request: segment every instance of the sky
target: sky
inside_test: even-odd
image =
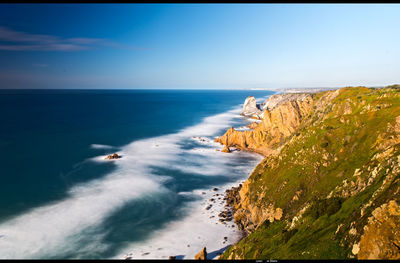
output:
[[[381,86],[400,83],[400,4],[202,4],[133,4],[0,4],[0,89],[212,89],[280,88],[366,86]]]

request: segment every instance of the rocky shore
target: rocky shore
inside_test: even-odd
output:
[[[246,98],[240,115],[253,119],[260,120],[263,122],[253,122],[246,127],[251,130],[244,133],[250,134],[247,139],[245,134],[244,143],[242,138],[235,138],[235,130],[231,127],[224,136],[218,138],[214,141],[225,145],[222,151],[220,152],[229,153],[234,150],[241,151],[239,150],[251,151],[265,155],[270,154],[270,151],[265,151],[263,143],[258,146],[256,142],[249,147],[248,141],[252,141],[248,138],[254,138],[254,134],[260,131],[260,127],[264,128],[263,120],[265,116],[269,117],[271,115],[264,115],[265,111],[264,110],[270,111],[286,102],[294,102],[293,108],[301,108],[295,103],[299,104],[303,102],[309,103],[311,96],[311,94],[291,94],[273,95],[263,103],[259,104],[256,103],[256,99],[252,96]],[[237,216],[241,206],[240,192],[243,186],[243,182],[238,185],[225,190],[223,194],[216,193],[209,199],[205,210],[210,210],[217,201],[225,203],[223,210],[218,213],[218,222],[230,227],[236,227],[241,234],[241,238],[243,238],[251,232],[253,223],[250,220],[244,221]],[[203,257],[206,247],[196,255],[195,259],[203,259]],[[274,114],[271,121],[275,126],[282,127],[274,123],[278,114]],[[294,118],[298,118],[301,114],[299,110]],[[193,138],[202,141],[202,137],[195,137]],[[228,240],[225,236],[223,244]],[[218,191],[218,188],[214,188],[213,191]],[[269,129],[272,124],[266,127]],[[238,134],[242,134],[243,132],[238,132]],[[272,136],[276,136],[274,133]],[[296,124],[293,125],[295,128]]]
[[[259,153],[266,157],[255,168],[248,179],[243,184],[226,191],[225,199],[230,208],[229,218],[233,218],[239,229],[246,232],[247,236],[235,245],[228,248],[220,259],[263,259],[267,258],[288,259],[348,259],[352,258],[365,259],[400,259],[399,241],[400,229],[394,226],[400,223],[400,124],[400,95],[398,86],[394,85],[381,89],[355,87],[312,93],[281,94],[272,96],[262,104],[254,106],[255,100],[249,99],[243,109],[250,107],[249,112],[256,108],[264,110],[261,115],[257,111],[255,118],[262,117],[260,123],[251,125],[251,130],[238,131],[231,127],[225,134],[214,141],[226,146]]]
[[[314,93],[309,92],[305,93],[294,93],[278,94],[270,96],[265,102],[258,104],[253,96],[249,96],[244,102],[242,111],[240,115],[253,119],[260,120],[262,122],[253,122],[247,126],[250,131],[237,131],[231,126],[224,135],[215,139],[215,142],[221,143],[224,147],[222,152],[229,153],[231,149],[249,151],[258,153],[264,156],[277,156],[280,150],[288,138],[294,134],[301,126],[303,120],[310,112],[315,97]],[[282,219],[282,209],[269,206],[268,209],[263,208],[253,207],[245,197],[248,191],[248,180],[225,191],[223,199],[225,203],[224,209],[218,214],[219,220],[223,225],[229,222],[234,222],[239,231],[242,231],[242,237],[249,235],[265,220],[271,222]],[[206,210],[210,209],[213,204],[211,203],[206,207]],[[210,202],[215,202],[215,198],[210,198]]]
[[[214,140],[228,148],[234,147],[242,150],[256,152],[265,156],[277,156],[289,137],[293,135],[301,126],[303,121],[311,112],[313,103],[315,98],[315,93],[293,93],[271,95],[264,103],[256,105],[256,100],[251,96],[247,98],[243,106],[242,115],[252,118],[256,118],[262,116],[262,122],[250,124],[251,131],[236,131],[233,127],[229,128],[225,134]],[[282,208],[276,208],[272,205],[266,208],[253,207],[249,201],[245,199],[246,194],[248,190],[248,182],[245,182],[243,186],[242,184],[227,191],[226,198],[227,204],[233,212],[236,223],[239,229],[244,231],[248,234],[255,230],[259,224],[263,222],[267,219],[271,222],[278,220],[282,217]],[[255,116],[251,115],[255,108],[264,110],[261,115],[256,111]]]

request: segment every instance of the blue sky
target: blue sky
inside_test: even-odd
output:
[[[0,4],[0,88],[179,88],[275,88],[298,87],[340,87],[352,85],[381,86],[400,82],[400,5],[354,4],[327,4],[323,5],[301,4],[30,4]]]

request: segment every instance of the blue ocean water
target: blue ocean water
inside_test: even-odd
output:
[[[246,176],[244,168],[254,167],[259,159],[251,154],[234,155],[229,158],[218,156],[212,141],[215,136],[222,135],[229,125],[240,127],[250,121],[239,117],[240,106],[249,95],[261,98],[270,95],[271,91],[217,90],[0,90],[0,186],[0,258],[114,258],[125,248],[149,239],[153,232],[163,228],[170,222],[185,217],[184,207],[197,197],[181,193],[223,185]],[[115,161],[104,161],[104,155],[115,152],[122,154],[123,158]],[[198,136],[208,139],[205,145],[193,138]],[[216,157],[212,157],[203,151],[211,150]]]

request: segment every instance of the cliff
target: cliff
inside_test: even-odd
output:
[[[286,140],[289,137],[298,130],[308,117],[312,109],[314,98],[314,94],[285,94],[283,95],[272,95],[264,104],[264,109],[262,120],[262,122],[253,129],[255,130],[242,132],[234,130],[232,127],[222,136],[214,140],[229,147],[235,146],[234,147],[244,150],[252,151],[260,153],[264,155],[275,154],[279,152],[280,147]]]
[[[264,112],[262,121],[251,131],[238,132],[231,128],[217,141],[223,144],[261,153],[265,155],[265,159],[254,169],[249,178],[243,185],[232,189],[228,194],[228,203],[234,208],[234,218],[239,227],[247,231],[248,235],[237,244],[227,249],[221,259],[344,259],[350,258],[367,259],[400,259],[400,194],[400,90],[396,85],[380,89],[371,89],[363,87],[350,87],[337,90],[310,94],[295,94],[276,95],[264,103]]]

